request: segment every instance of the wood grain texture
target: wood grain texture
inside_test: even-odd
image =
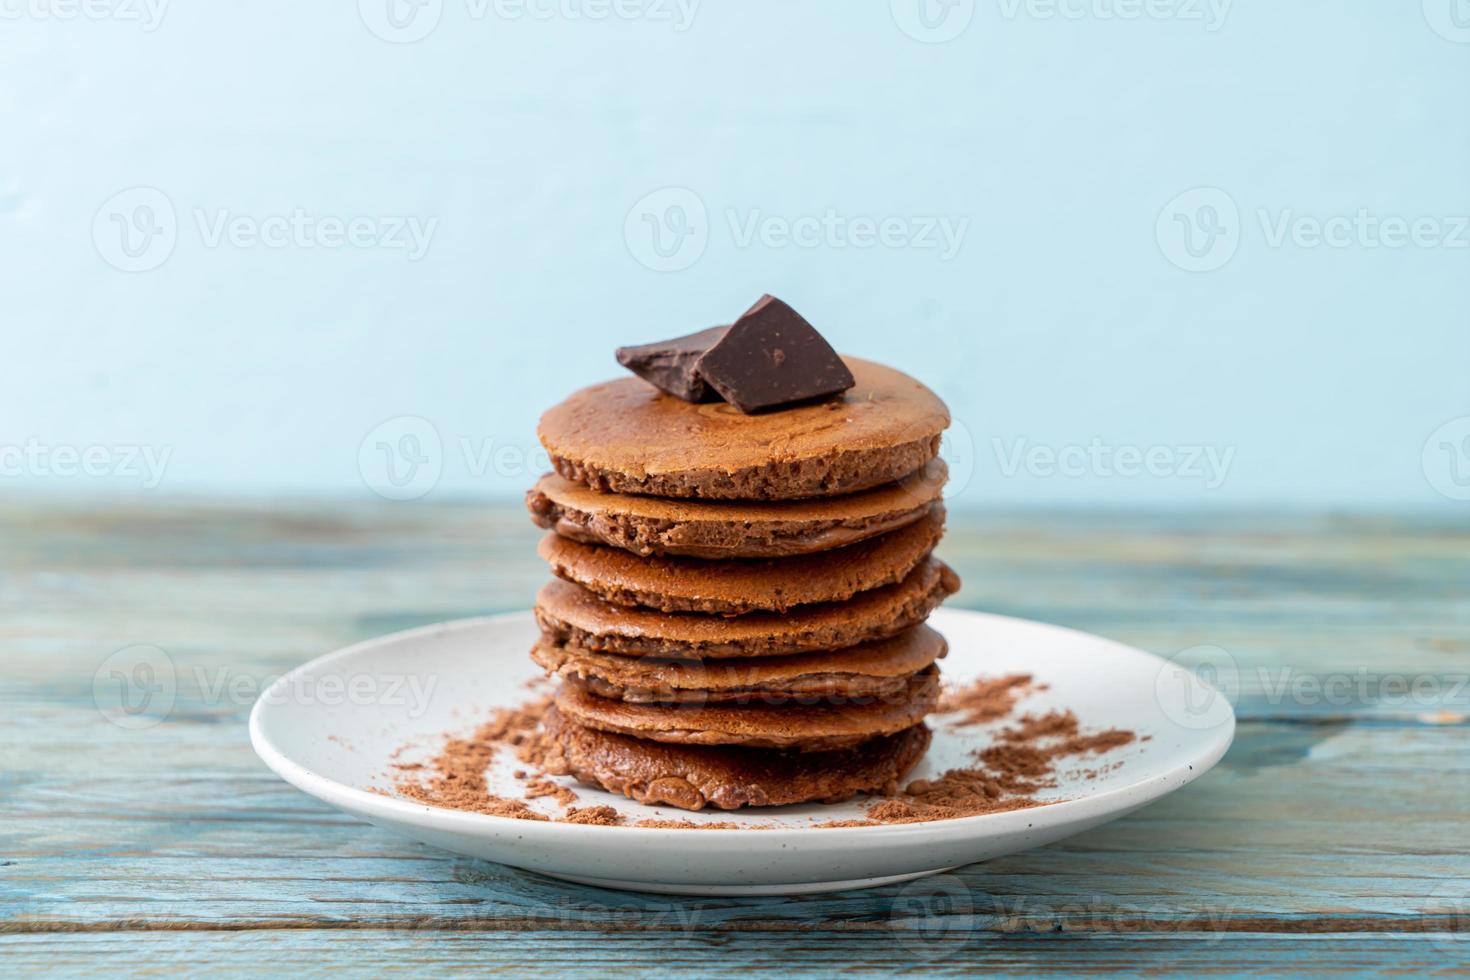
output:
[[[243,723],[256,693],[271,677],[326,650],[398,628],[527,605],[546,573],[533,551],[538,533],[515,507],[392,505],[90,507],[0,504],[0,643],[5,671],[0,681],[0,959],[23,970],[146,972],[211,967],[228,974],[326,971],[446,973],[470,969],[565,975],[734,972],[954,974],[1068,969],[1093,973],[1350,971],[1428,973],[1470,968],[1470,526],[1420,518],[1241,515],[955,515],[941,552],[967,580],[956,604],[1063,623],[1221,669],[1239,693],[1237,742],[1215,773],[1134,816],[1052,847],[889,889],[783,899],[675,899],[586,889],[408,844],[321,805],[277,780],[251,754]],[[93,677],[110,653],[137,643],[160,647],[173,664],[178,693],[161,724],[133,732],[108,723],[94,702]]]

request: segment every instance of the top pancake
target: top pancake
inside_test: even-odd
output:
[[[916,472],[895,483],[839,497],[783,501],[732,501],[675,499],[601,492],[551,472],[543,476],[525,498],[535,523],[573,541],[614,546],[641,556],[666,555],[712,559],[786,557],[830,550],[897,529],[921,519],[939,500],[948,473],[943,459],[935,458]]]
[[[584,388],[543,414],[537,431],[558,473],[599,490],[683,498],[782,500],[849,493],[895,481],[917,470],[937,454],[941,434],[951,421],[945,404],[925,386],[896,370],[855,358],[843,358],[856,379],[856,386],[836,398],[764,413],[744,414],[728,403],[691,403],[665,394],[640,379],[629,377]]]

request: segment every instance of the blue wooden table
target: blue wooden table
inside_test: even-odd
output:
[[[1166,655],[1210,663],[1238,696],[1239,732],[1232,751],[1212,774],[1143,812],[1055,846],[897,887],[801,898],[749,900],[673,899],[580,888],[404,842],[329,809],[277,780],[251,754],[244,722],[262,683],[304,660],[353,640],[438,620],[526,606],[546,573],[533,552],[536,533],[516,507],[389,505],[95,507],[0,503],[0,704],[4,713],[0,791],[0,970],[102,974],[148,972],[491,972],[577,975],[758,972],[793,974],[1036,972],[1458,972],[1470,964],[1470,524],[1414,517],[1222,515],[956,515],[942,551],[967,580],[957,604],[1082,627]],[[161,723],[118,725],[107,665],[137,659],[136,645],[161,649],[172,666],[172,701]]]

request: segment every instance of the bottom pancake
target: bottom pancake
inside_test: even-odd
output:
[[[639,704],[598,697],[577,679],[565,679],[554,696],[559,713],[582,726],[659,742],[702,745],[737,745],[755,748],[825,751],[848,748],[876,736],[889,735],[920,723],[936,706],[939,688],[939,669],[932,666],[910,677],[903,690],[882,698],[852,700],[834,697],[813,703],[757,704]]]
[[[922,722],[897,733],[872,739],[849,749],[823,752],[782,752],[726,746],[670,745],[584,727],[568,720],[554,707],[548,710],[542,725],[557,748],[546,766],[552,774],[573,775],[579,780],[647,805],[664,804],[695,811],[707,806],[728,810],[749,806],[773,806],[812,802],[836,803],[860,793],[891,792],[926,752],[932,734]]]

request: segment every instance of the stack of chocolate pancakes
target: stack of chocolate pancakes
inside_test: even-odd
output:
[[[700,809],[831,801],[892,788],[925,752],[931,735],[922,720],[935,706],[945,642],[924,620],[960,584],[952,571],[931,554],[943,531],[945,466],[935,453],[950,417],[943,403],[919,382],[882,365],[846,358],[854,384],[838,396],[749,415],[728,402],[687,402],[632,376],[581,390],[543,415],[538,433],[555,466],[526,496],[532,516],[548,532],[538,549],[557,577],[537,597],[535,614],[542,633],[530,656],[560,683],[543,724],[553,749],[549,769],[639,801]]]

